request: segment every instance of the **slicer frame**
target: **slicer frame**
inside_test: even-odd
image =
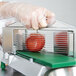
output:
[[[18,30],[24,30],[25,32],[25,34],[27,34],[27,29],[20,25],[22,24],[19,23],[14,23],[16,24],[12,24],[12,26],[8,27],[4,27],[3,30],[3,43],[2,41],[3,50],[4,54],[5,52],[10,53],[11,53],[15,54],[16,52],[17,47],[15,46],[14,41],[14,36],[17,32],[18,34]],[[51,32],[54,31],[63,31],[72,32],[73,34],[73,50],[72,51],[73,55],[72,56],[74,57],[76,57],[76,50],[75,52],[76,48],[75,45],[76,47],[76,29],[72,27],[71,28],[69,27],[66,28],[45,28],[37,31],[35,30],[34,32],[49,31]],[[70,49],[68,52],[68,56],[71,56],[71,54],[70,53]],[[54,41],[52,41],[52,43],[54,46],[54,42],[53,44]],[[14,25],[18,25],[19,26],[14,26]],[[22,49],[17,49],[20,50],[24,50]],[[52,46],[52,48],[53,48],[55,47]],[[32,28],[31,31],[33,31]],[[55,49],[53,49],[51,49],[53,50]],[[55,51],[51,51],[53,52]],[[26,36],[27,35],[25,35],[25,36]],[[25,40],[24,41],[25,43]],[[20,46],[19,45],[19,47],[20,47]]]

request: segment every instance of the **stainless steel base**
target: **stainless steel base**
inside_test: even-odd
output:
[[[11,67],[18,71],[27,76],[76,76],[76,67],[75,66],[73,67],[62,68],[56,69],[52,69],[48,67],[38,64],[33,62],[33,59],[28,60],[23,58],[16,55],[9,55],[9,57],[1,59],[3,60],[1,61],[7,64]]]

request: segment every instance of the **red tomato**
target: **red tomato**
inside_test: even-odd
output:
[[[67,46],[68,44],[68,37],[67,32],[61,32],[55,35],[55,42],[57,46]]]
[[[30,37],[27,37],[26,42],[26,48],[30,51],[35,52],[39,51],[44,47],[45,43],[45,37],[41,34],[33,33],[28,36]]]

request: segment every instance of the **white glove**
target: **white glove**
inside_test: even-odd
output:
[[[48,24],[53,24],[55,21],[55,14],[51,12],[45,8],[34,6],[24,3],[20,3],[14,2],[16,3],[7,3],[1,6],[0,11],[0,16],[1,18],[5,18],[14,17],[26,26],[26,28],[30,28],[37,29],[45,27],[47,27]]]

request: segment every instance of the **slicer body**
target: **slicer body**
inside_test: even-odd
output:
[[[17,70],[27,76],[44,76],[48,73],[48,76],[58,76],[56,75],[58,74],[54,75],[55,72],[54,71],[58,71],[56,70],[55,70],[52,72],[51,72],[53,69],[57,69],[57,68],[61,70],[60,71],[64,73],[64,76],[66,76],[66,72],[65,71],[67,68],[67,73],[70,74],[69,70],[68,69],[68,68],[72,66],[73,67],[69,69],[71,69],[76,66],[75,65],[76,61],[75,62],[76,54],[76,28],[72,26],[59,21],[58,21],[52,26],[47,27],[49,28],[44,28],[37,31],[32,29],[29,29],[29,30],[25,28],[24,27],[22,24],[17,22],[8,27],[4,27],[3,30],[3,35],[2,35],[3,37],[2,44],[4,56],[2,60],[5,64],[7,64],[13,68]],[[25,40],[26,42],[27,37],[32,33],[39,33],[44,35],[45,37],[45,46],[41,50],[40,52],[35,54],[36,53],[31,53],[27,50]],[[66,32],[66,36],[65,34],[60,35],[56,35],[61,32]],[[57,43],[56,40],[58,40],[59,37],[62,40]],[[65,41],[64,37],[65,39],[66,37],[66,40],[66,41]],[[67,46],[66,43],[66,42],[67,41],[67,42]],[[61,67],[63,69],[60,69]],[[63,43],[62,41],[63,39]],[[48,72],[49,70],[50,72]],[[58,26],[60,27],[57,27]],[[62,27],[63,26],[65,27]],[[7,55],[9,56],[6,56]]]

